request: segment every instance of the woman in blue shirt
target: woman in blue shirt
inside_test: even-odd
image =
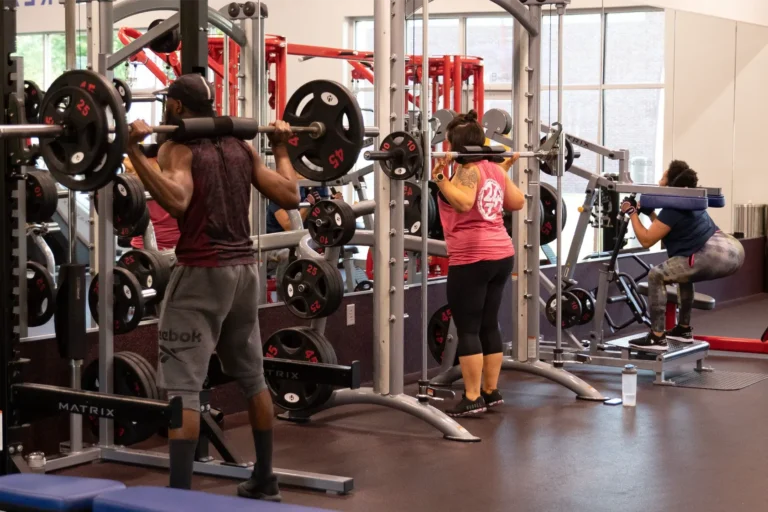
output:
[[[693,339],[690,321],[694,295],[694,283],[726,277],[735,273],[743,264],[745,255],[742,245],[733,237],[719,230],[708,214],[706,210],[696,211],[665,208],[658,214],[647,212],[653,224],[646,229],[638,217],[639,203],[636,209],[628,202],[623,202],[622,211],[630,214],[632,225],[638,240],[646,249],[662,240],[670,258],[649,272],[649,303],[652,331],[644,338],[636,341],[632,344],[640,348],[664,348],[667,344],[667,337],[676,341],[690,343]],[[696,172],[683,161],[673,161],[659,183],[660,186],[695,188],[699,185]],[[678,283],[680,298],[678,324],[675,328],[665,333],[665,315],[667,298],[666,284]]]

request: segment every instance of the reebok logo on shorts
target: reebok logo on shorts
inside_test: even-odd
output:
[[[198,347],[193,346],[174,348],[176,349],[170,349],[161,345],[159,348],[159,359],[162,364],[166,363],[169,359],[173,358],[180,362],[183,362],[176,354],[187,351]]]
[[[187,332],[177,332],[171,329],[163,331],[158,331],[158,341],[160,341],[190,343],[201,343],[201,333],[194,329],[191,333]]]

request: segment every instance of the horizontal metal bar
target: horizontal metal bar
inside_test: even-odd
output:
[[[547,157],[551,155],[550,153],[541,151],[535,152],[526,151],[526,152],[479,153],[442,152],[432,152],[432,156],[436,158],[449,158],[454,159],[463,156],[489,156],[509,158],[509,157],[518,156],[521,158],[538,158]]]
[[[615,183],[614,191],[621,193],[629,193],[678,196],[693,197],[706,197],[707,193],[706,189],[694,188],[665,187],[653,185],[640,185]]]
[[[156,26],[149,30],[141,36],[111,55],[107,56],[107,68],[111,70],[149,46],[155,40],[163,36],[168,32],[177,28],[180,22],[180,13],[175,13]]]
[[[45,135],[56,136],[61,135],[64,129],[60,126],[41,124],[26,124],[24,125],[0,125],[0,138],[21,138],[45,136]]]

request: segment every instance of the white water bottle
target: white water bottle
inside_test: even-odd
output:
[[[631,364],[626,364],[622,372],[622,397],[623,405],[627,407],[632,407],[636,406],[637,384],[637,370],[635,366]]]

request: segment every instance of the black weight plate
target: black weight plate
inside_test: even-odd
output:
[[[567,290],[579,299],[581,306],[581,315],[579,319],[578,325],[586,325],[593,320],[595,313],[595,300],[591,293],[584,289],[578,288],[571,288]]]
[[[380,160],[379,163],[383,172],[390,178],[394,180],[405,180],[409,179],[417,174],[422,170],[424,161],[422,148],[420,144],[413,136],[406,132],[393,132],[384,138],[380,146],[381,151],[393,152],[393,157],[388,160]]]
[[[494,134],[504,135],[508,134],[512,128],[512,118],[508,113],[501,109],[494,108],[485,113],[482,118],[482,123],[487,135],[487,137],[492,139]]]
[[[66,130],[63,134],[52,139],[43,139],[42,154],[50,170],[54,168],[71,177],[81,175],[94,166],[94,162],[99,158],[105,143],[108,127],[104,112],[95,100],[86,90],[73,86],[66,86],[50,90],[43,100],[41,116],[45,124],[64,126]]]
[[[113,394],[138,398],[150,398],[149,384],[143,376],[143,371],[134,360],[119,352],[114,354],[113,377]],[[150,438],[156,432],[156,426],[137,417],[137,420],[119,419],[114,419],[114,441],[116,445],[128,446],[138,443]],[[86,391],[99,391],[99,375],[98,360],[94,360],[84,370],[82,376],[82,389]],[[98,435],[99,427],[99,418],[95,416],[87,416],[86,418],[94,435]]]
[[[357,292],[364,291],[368,291],[373,289],[373,282],[368,280],[363,280],[365,281],[361,281],[355,286],[354,291]]]
[[[313,240],[322,247],[336,247],[345,245],[351,240],[355,233],[356,227],[356,217],[350,206],[345,201],[328,199],[317,202],[309,213],[307,221],[308,231]]]
[[[428,348],[432,356],[438,363],[442,364],[443,356],[450,326],[451,316],[451,311],[450,306],[446,305],[439,308],[430,318],[427,329],[428,330],[427,339]]]
[[[112,81],[118,93],[122,100],[124,108],[127,114],[130,110],[132,103],[132,93],[130,88],[124,80],[117,78],[113,78]]]
[[[58,204],[58,191],[55,180],[48,171],[37,170],[26,173],[26,221],[32,223],[36,223],[47,222],[56,212]]]
[[[318,333],[306,327],[283,329],[279,330],[270,336],[263,347],[264,358],[275,358],[329,364],[337,364],[330,359],[328,349],[329,344],[325,345],[318,343]],[[287,410],[295,411],[307,409],[320,405],[329,399],[333,390],[330,386],[284,379],[278,379],[267,375],[267,381],[274,403]],[[336,354],[331,349],[334,359]]]
[[[308,133],[295,134],[289,141],[287,148],[294,167],[302,176],[317,181],[329,181],[340,178],[355,166],[362,147],[365,129],[362,113],[356,99],[349,90],[336,82],[325,80],[314,80],[303,85],[289,98],[282,118],[292,126],[310,126],[312,122],[321,122],[325,127],[325,133],[322,137],[314,138]]]
[[[27,279],[27,322],[30,327],[36,327],[46,324],[52,317],[55,311],[55,284],[52,277],[45,266],[33,261],[28,261],[26,277]]]
[[[404,201],[408,201],[404,209],[404,228],[405,234],[415,236],[421,236],[422,230],[421,197],[422,191],[420,186],[412,182],[405,182],[403,188],[403,193]]]
[[[155,251],[142,249],[134,249],[123,254],[116,264],[119,266],[125,268],[131,272],[141,285],[143,289],[154,289],[158,295],[151,302],[156,303],[162,300],[166,288],[170,279],[171,271],[168,260]]]
[[[141,322],[144,312],[144,300],[140,283],[132,273],[123,267],[116,267],[112,270],[114,274],[113,281],[113,310],[114,334],[123,334],[133,331]],[[92,278],[88,296],[90,312],[94,320],[98,325],[99,274]]]
[[[24,80],[24,101],[26,122],[30,124],[38,124],[39,122],[40,105],[44,94],[36,83],[29,80]]]
[[[540,199],[543,210],[543,220],[540,230],[540,245],[546,245],[556,240],[557,236],[556,224],[557,210],[557,193],[555,188],[543,181],[540,185]],[[567,210],[564,200],[562,206],[562,227],[565,227],[567,219]]]
[[[458,115],[455,111],[448,109],[441,109],[434,113],[431,121],[436,121],[436,125],[434,129],[434,133],[431,142],[432,146],[442,142],[446,139],[447,129],[448,124]]]
[[[444,236],[440,213],[438,198],[439,188],[437,184],[431,181],[429,181],[430,194],[435,204],[435,221],[430,227],[430,232],[429,237],[438,240],[443,240]]]
[[[149,361],[139,354],[134,352],[121,352],[120,354],[127,359],[131,359],[138,367],[142,369],[146,378],[145,379],[148,398],[153,399],[160,399],[160,391],[157,384],[157,376],[155,368],[151,365]]]
[[[150,215],[148,207],[145,206],[144,212],[139,220],[134,224],[121,228],[114,228],[115,235],[119,237],[128,237],[143,236],[150,222]]]
[[[575,155],[573,147],[570,141],[569,142],[566,138],[565,143],[565,171],[569,170],[572,166],[574,159]],[[540,162],[540,171],[551,176],[555,176],[556,174],[553,166],[550,165],[550,160],[544,160],[543,158]],[[542,144],[548,139],[544,136],[541,140]]]
[[[180,43],[180,34],[178,28],[175,28],[165,33],[160,37],[155,39],[149,44],[149,48],[156,53],[163,53],[165,54],[175,52],[179,49]],[[148,28],[150,30],[164,21],[163,19],[156,19],[151,22]]]
[[[41,152],[48,168],[57,181],[73,191],[91,191],[101,188],[111,181],[115,173],[120,169],[128,138],[128,125],[122,101],[114,86],[106,77],[88,70],[72,70],[64,73],[55,80],[44,97],[41,107],[41,118],[45,111],[49,96],[55,99],[57,90],[66,87],[78,87],[88,92],[99,106],[106,123],[98,139],[99,145],[94,147],[97,153],[93,160],[94,165],[87,169],[82,174],[72,175],[67,163],[56,156],[56,148],[62,144],[54,142],[58,139],[65,141],[74,137],[61,137],[41,139]],[[109,134],[107,128],[114,122],[115,134]],[[47,122],[43,117],[43,122]]]
[[[562,302],[563,306],[562,317],[562,328],[567,329],[579,324],[581,318],[582,310],[581,304],[578,297],[567,291],[562,293]],[[556,326],[557,304],[557,297],[554,293],[548,300],[545,307],[545,315],[550,324]]]
[[[324,260],[308,259],[298,259],[288,265],[282,280],[279,286],[287,307],[297,317],[306,319],[324,317],[329,315],[336,311],[341,304],[343,296],[343,288],[338,270]]]
[[[318,350],[322,360],[327,364],[333,365],[338,364],[338,358],[332,344],[324,335],[324,334],[311,327],[303,327],[303,328],[309,337],[317,344]]]
[[[138,177],[124,173],[116,175],[113,182],[113,225],[118,228],[130,227],[139,221],[143,215],[146,207],[146,198],[143,187],[136,183],[139,181]]]

